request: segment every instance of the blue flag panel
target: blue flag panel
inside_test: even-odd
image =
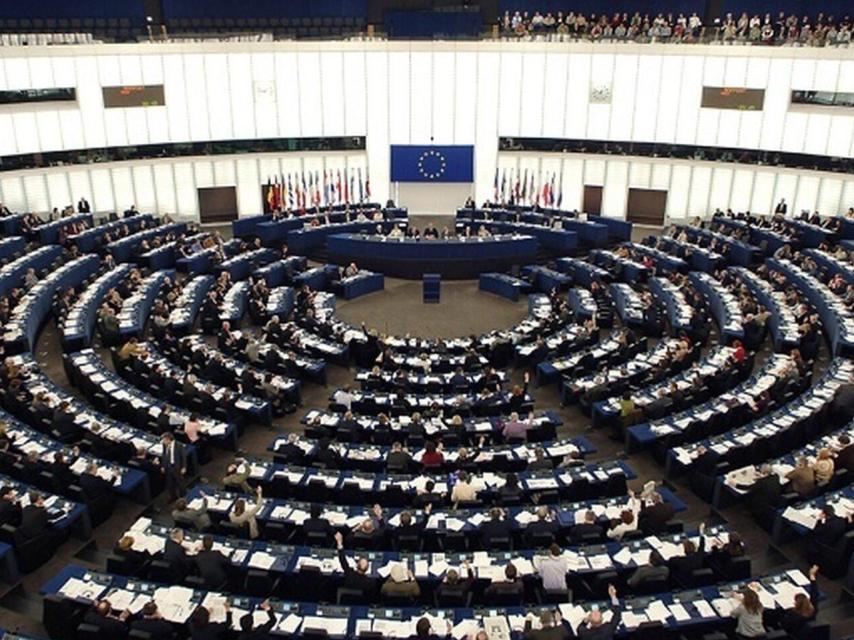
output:
[[[431,145],[391,145],[391,182],[473,182],[473,169],[474,147],[470,145],[438,146]]]

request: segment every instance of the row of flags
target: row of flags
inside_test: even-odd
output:
[[[363,181],[362,167],[355,170],[324,170],[321,177],[321,171],[304,171],[269,177],[265,186],[265,200],[270,210],[303,209],[314,206],[327,206],[339,204],[359,204],[369,200],[371,195],[369,174],[366,168]]]
[[[493,199],[495,203],[528,204],[533,205],[560,208],[562,201],[562,174],[556,186],[556,173],[538,175],[536,171],[526,169],[522,172],[513,168],[495,169],[494,190]],[[537,184],[539,177],[543,181]]]

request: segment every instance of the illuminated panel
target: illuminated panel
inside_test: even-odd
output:
[[[0,173],[0,190],[2,190],[2,203],[14,212],[18,211],[22,212],[28,210],[23,184],[23,179],[19,176],[13,176],[3,177]]]
[[[299,86],[298,81],[297,58],[296,53],[275,53],[276,85],[275,89],[278,108],[279,136],[284,137],[302,137],[302,131],[300,117],[300,103],[298,98]]]
[[[256,134],[263,138],[278,136],[278,124],[277,91],[275,71],[275,53],[256,53],[251,56],[252,84],[252,89],[250,93],[254,110],[254,117]]]
[[[451,52],[437,52],[433,56],[432,93],[432,135],[436,144],[451,144],[455,142],[454,135],[455,123],[455,99],[456,75],[455,54]]]
[[[209,122],[208,100],[205,69],[204,56],[195,54],[188,54],[183,57],[183,67],[184,81],[186,88],[186,94],[187,116],[189,124],[190,140],[206,140],[211,139],[211,130]]]
[[[456,59],[455,90],[454,94],[455,106],[453,123],[455,144],[473,144],[475,140],[476,123],[478,115],[478,59],[477,54],[464,52],[457,52]],[[493,112],[493,119],[496,108],[487,110]]]
[[[166,111],[168,130],[168,140],[175,142],[182,142],[191,139],[189,108],[187,94],[191,87],[185,78],[184,69],[184,57],[180,55],[164,55],[162,59],[164,82],[168,102]],[[198,118],[203,117],[205,137],[207,136],[207,112],[203,114],[194,113],[195,127],[199,127]],[[158,200],[159,206],[163,206],[162,201]],[[152,113],[159,111],[154,109]]]
[[[521,118],[519,127],[520,135],[537,137],[542,135],[543,127],[543,101],[545,86],[547,78],[543,72],[545,67],[546,55],[539,53],[522,54],[522,94],[525,98],[521,100]]]
[[[344,74],[343,83],[344,99],[346,103],[344,110],[345,118],[345,135],[365,135],[367,130],[366,102],[367,98],[365,62],[365,54],[361,52],[344,52]]]
[[[411,120],[409,124],[411,141],[417,143],[428,143],[432,132],[433,115],[432,110],[432,84],[433,80],[432,57],[431,53],[413,52],[410,56],[410,116]]]
[[[707,217],[710,212],[709,207],[710,205],[709,198],[712,176],[712,169],[707,166],[696,166],[692,168],[688,202],[688,217],[696,216]],[[715,205],[711,203],[712,211]]]
[[[252,59],[250,54],[241,53],[227,55],[228,76],[230,85],[230,109],[232,136],[238,139],[254,138],[257,134],[255,116],[255,109],[253,97]]]
[[[814,211],[817,207],[820,179],[816,176],[801,174],[798,177],[798,182],[796,196],[793,209],[790,207],[789,213],[799,213],[802,211]]]
[[[257,186],[263,183],[258,174],[258,168],[256,159],[246,158],[237,158],[236,164],[238,210],[242,216],[257,214],[263,211],[263,204],[261,200],[261,194]]]
[[[173,165],[174,177],[174,186],[176,193],[176,211],[181,215],[194,216],[198,214],[198,204],[196,187],[192,165],[188,162],[178,162]]]
[[[627,206],[629,162],[618,160],[607,160],[606,177],[602,195],[602,215],[610,217],[625,218]]]
[[[172,164],[168,162],[153,164],[154,180],[159,213],[173,213],[177,212],[176,191]]]
[[[637,58],[637,75],[640,82],[636,84],[634,104],[631,116],[633,120],[631,139],[639,141],[654,141],[656,133],[656,119],[659,107],[659,93],[662,80],[660,75],[664,59],[660,56],[650,56],[644,55]],[[671,81],[668,77],[665,84]]]
[[[520,113],[522,93],[519,89],[522,82],[522,59],[519,54],[509,53],[500,53],[499,80],[499,94],[500,98],[497,102],[498,110],[498,134],[504,136],[519,136],[520,124]],[[488,106],[484,105],[479,111],[486,111]]]
[[[731,192],[729,200],[729,205],[733,210],[741,212],[749,210],[751,206],[752,192],[755,171],[752,169],[736,169],[734,173]]]
[[[152,166],[148,164],[132,166],[132,177],[137,208],[141,211],[148,212],[157,210],[157,201]]]
[[[389,143],[410,143],[410,75],[409,54],[405,52],[391,52],[388,54],[387,85],[383,84],[376,98],[384,100],[388,93],[388,125]],[[374,54],[370,54],[368,65],[369,85],[374,72],[371,66],[371,59]],[[369,108],[369,118],[373,120],[373,115]],[[369,89],[369,102],[372,97]],[[378,69],[378,73],[382,74],[382,69]]]
[[[67,177],[65,171],[61,171],[56,173],[48,173],[45,175],[46,179],[47,189],[50,203],[54,203],[51,208],[54,206],[61,210],[67,205],[72,204],[72,197],[69,191],[69,186]]]
[[[590,72],[591,58],[590,54],[568,55],[568,64],[569,68],[566,89],[565,138],[586,138],[587,126],[587,114],[590,80]]]
[[[776,205],[774,198],[775,183],[776,179],[774,173],[766,171],[756,171],[755,174],[750,210],[755,213],[762,214],[767,214],[771,213]]]
[[[639,56],[620,55],[615,57],[614,77],[612,84],[612,94],[610,112],[610,124],[608,137],[612,139],[627,140],[633,139],[633,122],[638,110],[635,103],[636,93],[636,82],[638,75]],[[648,82],[644,82],[638,91],[652,93],[657,85],[655,81],[657,68]],[[654,115],[654,108],[649,111]]]
[[[50,211],[52,207],[44,174],[36,174],[34,175],[25,175],[23,181],[28,209],[35,212],[46,212]]]
[[[128,209],[130,205],[135,203],[134,186],[130,167],[126,166],[119,166],[111,169],[111,177],[113,185],[113,192],[117,200],[116,204],[118,209],[123,210]]]
[[[345,102],[349,101],[343,92],[343,78],[344,74],[343,57],[340,52],[322,52],[320,60],[321,69],[320,78],[320,84],[322,92],[323,116],[323,135],[330,136],[343,135],[345,130]]]
[[[672,177],[668,191],[668,195],[666,207],[668,217],[674,219],[682,220],[688,218],[689,206],[689,188],[692,170],[691,166],[682,164],[672,166]]]
[[[110,170],[105,168],[94,168],[90,170],[90,180],[93,187],[93,198],[90,203],[93,210],[98,211],[117,211],[117,206],[114,199]]]
[[[230,81],[229,73],[228,58],[227,54],[207,54],[204,58],[205,81],[207,93],[207,105],[210,122],[210,135],[212,139],[229,139],[234,137],[234,133],[230,101],[227,94]]]
[[[294,98],[299,100],[300,118],[302,128],[301,136],[323,136],[323,115],[320,85],[320,66],[319,53],[315,52],[297,53],[297,62],[299,69],[299,92]]]

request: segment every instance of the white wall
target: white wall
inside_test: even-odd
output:
[[[76,86],[79,104],[63,108],[0,108],[0,155],[64,149],[237,138],[367,135],[367,155],[375,198],[386,199],[389,187],[389,144],[475,144],[477,198],[491,194],[499,136],[519,136],[627,140],[742,147],[842,156],[854,156],[854,114],[849,110],[789,111],[789,94],[792,89],[854,91],[854,49],[778,48],[665,45],[627,45],[544,43],[341,42],[337,43],[200,43],[8,48],[0,52],[0,89]],[[703,84],[766,88],[765,109],[759,113],[699,108]],[[102,85],[165,84],[165,107],[125,109],[103,109]],[[590,86],[610,86],[613,98],[606,105],[589,102]],[[609,180],[622,180],[627,167],[611,164]],[[618,209],[621,199],[615,195],[609,206]]]
[[[135,202],[139,210],[189,219],[199,219],[197,187],[236,186],[238,210],[241,217],[263,212],[261,185],[274,176],[319,171],[321,179],[324,171],[336,172],[365,170],[366,158],[365,153],[246,154],[211,157],[195,157],[82,165],[0,173],[0,200],[12,210],[44,212],[76,202],[81,197],[86,197],[96,212],[122,211]]]
[[[625,218],[629,187],[668,190],[666,214],[670,220],[697,216],[706,217],[717,207],[763,214],[771,213],[778,200],[785,197],[791,213],[798,213],[803,209],[829,214],[843,212],[854,205],[854,175],[723,163],[586,154],[569,154],[549,153],[537,154],[502,152],[497,159],[500,175],[515,175],[520,171],[536,172],[535,184],[539,187],[554,174],[556,187],[563,187],[562,209],[582,209],[584,185],[603,186],[602,214],[610,217]]]

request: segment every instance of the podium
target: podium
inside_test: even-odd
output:
[[[440,299],[441,285],[441,278],[440,274],[430,273],[426,273],[422,275],[423,289],[423,303],[439,303]]]

